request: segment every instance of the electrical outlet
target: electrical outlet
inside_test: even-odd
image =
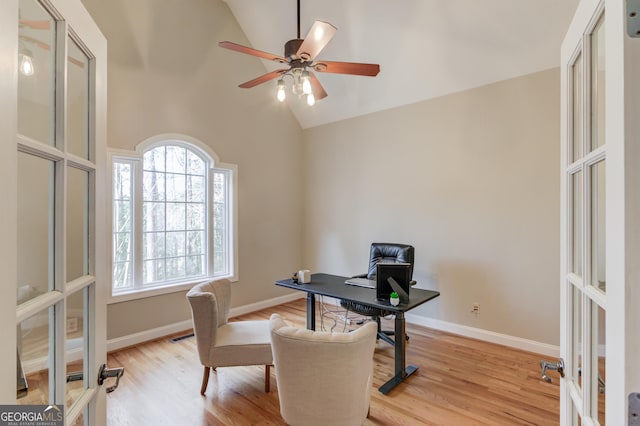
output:
[[[67,333],[72,333],[77,331],[78,329],[78,318],[74,317],[70,318],[68,318],[66,322]]]
[[[479,314],[480,304],[478,302],[474,302],[472,306],[472,310],[471,312],[477,315]]]

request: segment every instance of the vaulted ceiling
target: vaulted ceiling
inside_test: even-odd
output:
[[[479,86],[559,66],[559,48],[579,0],[301,0],[301,38],[305,37],[315,19],[332,23],[339,30],[317,58],[326,60],[380,64],[381,70],[377,78],[323,73],[315,73],[329,96],[310,107],[302,100],[290,95],[286,100],[303,129],[437,97]],[[284,43],[297,35],[297,0],[225,0],[253,48],[279,55],[284,55]],[[263,84],[267,89],[237,89],[256,91],[256,96],[276,96],[276,79]],[[246,55],[246,61],[263,61],[266,72],[281,68],[280,64]],[[239,54],[229,51],[229,55]]]

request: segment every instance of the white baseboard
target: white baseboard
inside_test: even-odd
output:
[[[407,313],[405,317],[408,323],[414,324],[471,338],[511,347],[555,358],[559,357],[560,351],[558,346],[548,344],[531,340],[499,333],[487,330],[452,323]]]
[[[112,339],[107,340],[107,352],[115,351],[127,347],[159,338],[190,329],[193,327],[191,319],[182,321],[164,326]]]
[[[554,358],[559,357],[559,347],[531,340],[467,326],[429,318],[408,313],[405,316],[407,322],[413,324],[498,344],[536,353]],[[192,323],[190,319],[184,321],[109,340],[106,347],[109,352],[187,330],[192,329]],[[282,296],[259,302],[232,308],[230,312],[230,317],[238,316],[286,303],[305,297],[304,292],[296,292],[289,295]],[[324,303],[339,305],[339,301],[325,296]]]
[[[263,301],[237,307],[230,310],[230,317],[233,317],[242,315],[257,311],[275,306],[286,303],[306,297],[306,293],[297,291],[287,295],[274,298]]]
[[[110,352],[114,351],[148,341],[160,338],[183,331],[191,329],[193,327],[191,319],[182,321],[164,326],[112,339],[107,341],[107,351]],[[301,292],[296,292],[292,294],[278,297],[255,303],[233,308],[230,311],[230,317],[234,317],[290,302],[306,296]]]
[[[559,347],[535,341],[481,329],[429,318],[409,313],[405,314],[406,323],[418,325],[463,336],[519,349],[540,354],[554,358],[558,358],[560,354]],[[331,298],[325,297],[323,302],[331,304],[339,305],[339,300]]]

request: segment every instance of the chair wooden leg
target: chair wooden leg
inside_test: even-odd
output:
[[[210,367],[206,366],[205,365],[204,370],[203,379],[201,389],[201,395],[204,395],[207,388],[209,377],[210,371]]]
[[[265,392],[269,393],[268,392],[270,391],[270,371],[271,365],[265,365]]]

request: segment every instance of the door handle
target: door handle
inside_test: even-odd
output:
[[[110,378],[116,378],[116,383],[112,386],[106,388],[106,393],[110,393],[114,391],[118,387],[120,378],[124,375],[124,367],[114,368],[107,368],[105,363],[100,368],[98,376],[98,385],[102,385],[105,379]]]
[[[549,383],[552,383],[552,379],[546,375],[546,370],[557,370],[561,378],[565,378],[564,370],[565,366],[564,361],[561,357],[556,364],[552,362],[541,360],[540,362],[542,379]]]

